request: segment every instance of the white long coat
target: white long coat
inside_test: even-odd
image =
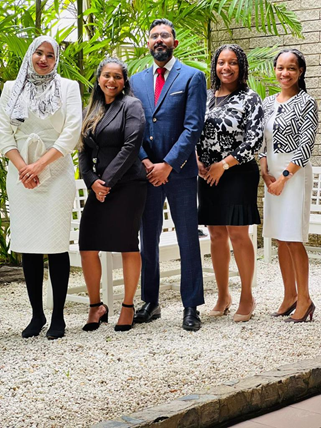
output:
[[[40,119],[30,112],[27,120],[18,127],[12,126],[5,111],[5,107],[10,96],[14,81],[6,81],[0,100],[0,152],[5,155],[10,149],[18,149],[21,155],[28,164],[34,162],[47,150],[54,148],[61,152],[63,156],[46,167],[39,177],[40,185],[33,189],[26,189],[20,181],[18,171],[10,161],[9,163],[7,181],[7,189],[9,200],[11,240],[11,251],[26,253],[53,254],[68,251],[70,229],[71,213],[75,192],[74,170],[72,160],[70,155],[76,146],[80,135],[82,116],[81,98],[78,83],[61,77],[62,106],[56,113],[44,119]]]

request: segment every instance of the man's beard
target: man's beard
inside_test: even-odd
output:
[[[165,61],[171,58],[173,54],[173,48],[170,48],[166,46],[166,49],[162,51],[156,51],[151,49],[150,52],[154,59],[161,62]]]

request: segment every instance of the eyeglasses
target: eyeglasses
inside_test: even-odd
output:
[[[150,34],[149,38],[153,40],[157,40],[159,37],[164,40],[166,40],[172,36],[173,35],[167,32],[162,32],[160,33],[156,33]]]

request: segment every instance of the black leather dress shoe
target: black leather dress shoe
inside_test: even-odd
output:
[[[188,307],[184,309],[183,322],[183,326],[182,324],[183,329],[187,330],[188,331],[198,331],[201,327],[201,320],[199,316],[199,311],[192,307]]]
[[[140,310],[137,311],[134,317],[134,323],[146,323],[156,319],[161,318],[161,309],[159,305],[160,304],[150,303],[145,303]]]

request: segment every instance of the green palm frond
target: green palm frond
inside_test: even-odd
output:
[[[257,70],[272,75],[274,74],[273,65],[273,60],[279,51],[279,46],[274,46],[272,47],[265,47],[255,48],[249,51],[247,55],[249,64],[249,70]]]
[[[249,77],[248,82],[250,87],[259,94],[263,100],[266,96],[266,95],[270,95],[279,91],[279,89],[275,77],[273,65],[273,60],[279,49],[276,45],[272,47],[257,48],[250,50],[247,56],[249,64]]]
[[[31,41],[25,38],[19,37],[18,35],[12,34],[1,34],[0,36],[0,40],[1,46],[5,47],[6,48],[8,52],[14,53],[20,60],[22,60],[26,52]]]
[[[278,27],[281,26],[286,34],[292,34],[293,36],[302,37],[302,26],[296,14],[292,11],[286,8],[285,4],[278,4],[268,0],[220,0],[218,12],[219,13],[226,9],[230,22],[233,18],[237,23],[241,23],[245,27],[249,29],[254,25],[257,30],[261,32],[277,35],[281,34]]]

